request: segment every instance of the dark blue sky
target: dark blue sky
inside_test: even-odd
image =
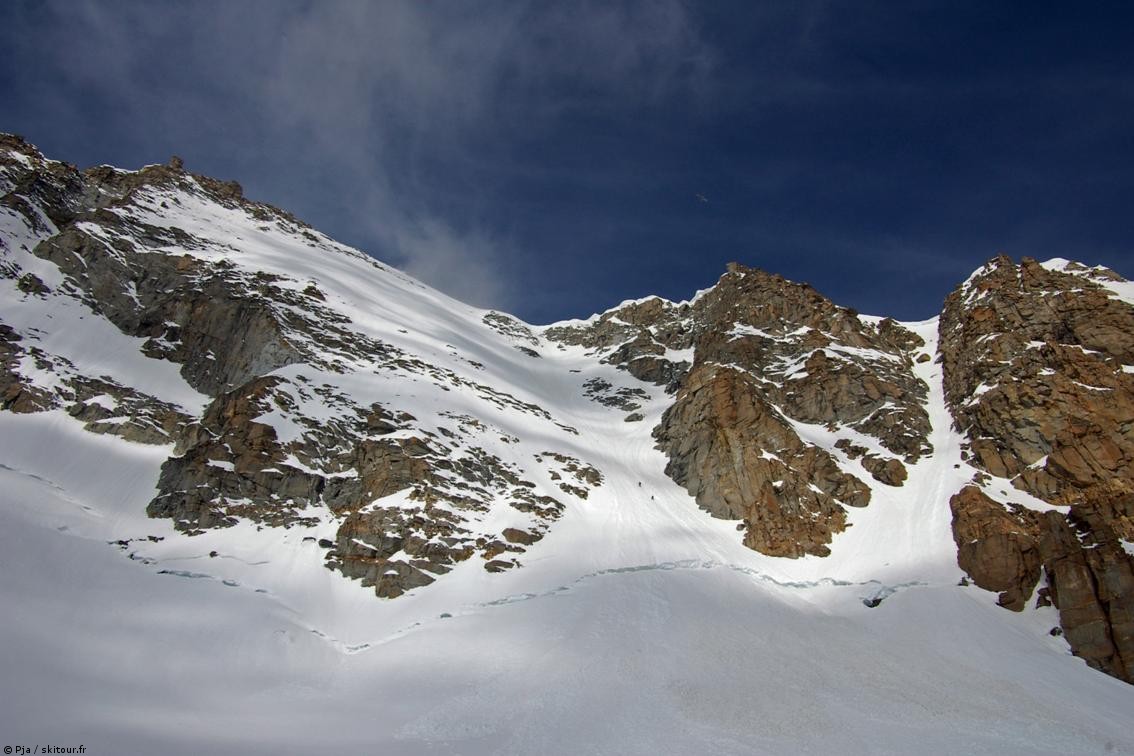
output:
[[[0,129],[23,134],[50,156],[85,166],[104,162],[131,168],[181,155],[191,170],[241,182],[248,196],[280,205],[331,234],[474,304],[504,308],[536,323],[581,316],[648,293],[680,300],[715,281],[731,259],[811,283],[835,301],[868,312],[915,320],[934,315],[946,293],[991,255],[1076,258],[1134,275],[1134,13],[1127,4],[943,2],[468,3],[464,2],[56,2],[7,0],[0,8]]]

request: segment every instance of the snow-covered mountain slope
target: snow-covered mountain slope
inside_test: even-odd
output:
[[[687,304],[643,299],[587,320],[539,327],[458,303],[269,207],[243,200],[238,187],[185,173],[177,162],[130,173],[103,167],[80,173],[9,137],[0,146],[0,309],[4,412],[0,412],[0,580],[10,611],[0,626],[0,665],[18,693],[0,716],[0,730],[11,743],[85,744],[96,753],[309,752],[345,748],[398,753],[628,753],[939,752],[1056,753],[1134,750],[1128,722],[1134,689],[1071,656],[1053,605],[1006,612],[991,592],[962,583],[950,500],[975,479],[997,501],[1053,508],[1024,490],[1004,493],[954,425],[938,355],[938,320],[903,325],[839,309],[808,289],[737,266]]]

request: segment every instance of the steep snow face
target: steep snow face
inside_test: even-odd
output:
[[[851,510],[827,557],[774,558],[744,547],[737,522],[711,517],[670,477],[651,433],[674,398],[660,385],[638,381],[585,346],[565,344],[509,316],[468,307],[278,214],[224,198],[192,176],[140,185],[102,208],[103,221],[78,221],[85,245],[63,254],[36,245],[60,231],[48,217],[35,225],[12,197],[38,205],[20,177],[41,158],[20,153],[6,165],[0,316],[13,335],[12,383],[39,403],[0,414],[0,590],[13,610],[0,626],[0,666],[21,691],[0,716],[0,729],[11,743],[71,741],[109,752],[305,751],[351,748],[402,753],[782,753],[786,751],[1061,753],[1134,748],[1125,723],[1132,690],[1069,657],[1051,608],[1004,613],[991,593],[960,585],[947,499],[973,476],[951,425],[936,361],[912,367],[928,388],[929,446],[900,487],[878,483],[843,453],[827,426],[791,421],[798,436],[833,455],[871,488],[869,506]],[[144,255],[183,262],[186,291],[215,285],[279,325],[278,365],[236,385],[242,365],[211,372],[187,368],[194,317],[164,308]],[[107,313],[78,269],[93,271],[119,245],[133,275],[112,281],[126,303]],[[405,486],[384,494],[355,450],[396,457]],[[154,501],[181,501],[200,472],[200,509],[147,518]],[[288,480],[270,506],[241,499],[240,481],[274,486],[272,474]],[[169,313],[142,336],[125,334],[139,311]],[[936,354],[937,322],[905,324]],[[383,493],[348,507],[332,491]],[[120,431],[145,406],[150,430]]]

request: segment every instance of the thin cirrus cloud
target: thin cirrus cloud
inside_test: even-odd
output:
[[[483,306],[508,307],[517,304],[519,283],[508,275],[513,263],[524,251],[516,248],[506,210],[495,203],[494,178],[526,167],[512,164],[501,143],[542,128],[572,109],[599,109],[705,92],[713,57],[679,1],[540,6],[526,3],[280,2],[168,4],[156,12],[152,4],[86,1],[10,8],[6,34],[12,69],[24,68],[26,97],[58,124],[117,133],[111,140],[187,154],[190,168],[240,174],[250,194],[297,208],[326,206],[329,229],[456,297]],[[67,137],[37,133],[28,136],[49,146]],[[283,162],[290,179],[276,182]],[[491,162],[468,159],[491,153]]]
[[[1133,54],[1122,33],[1130,20],[1101,9],[1045,3],[1029,10],[972,1],[747,3],[626,0],[603,2],[314,2],[257,0],[156,3],[133,0],[15,0],[0,4],[0,129],[22,132],[51,155],[85,165],[102,161],[130,167],[180,154],[193,171],[242,181],[248,195],[286,207],[315,226],[470,303],[507,309],[535,323],[575,317],[648,293],[683,300],[736,260],[810,282],[839,303],[912,320],[930,316],[957,281],[993,254],[1078,257],[1129,274],[1134,153],[1130,148]]]

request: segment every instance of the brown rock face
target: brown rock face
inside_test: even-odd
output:
[[[978,586],[987,590],[1000,592],[1000,604],[1015,611],[1023,609],[1035,586],[1040,573],[1039,527],[1033,512],[1026,510],[1010,511],[981,492],[979,488],[970,486],[953,496],[950,502],[953,518],[954,539],[958,548],[958,563],[973,579]]]
[[[6,324],[0,324],[0,405],[2,409],[18,413],[30,413],[44,411],[55,406],[55,399],[48,392],[29,384],[20,373],[18,368],[25,351],[21,343],[22,337]]]
[[[916,349],[923,346],[920,338],[887,318],[875,324],[861,320],[853,311],[837,306],[809,286],[734,263],[715,285],[692,303],[674,304],[654,297],[609,311],[587,326],[557,327],[544,332],[550,340],[591,348],[592,353],[644,380],[665,385],[674,393],[691,367],[708,362],[735,366],[759,376],[760,392],[786,416],[808,424],[844,425],[875,438],[896,457],[911,463],[932,450],[928,443],[929,420],[924,408],[927,387],[911,372]],[[693,362],[673,355],[693,348]]]
[[[1016,611],[1023,609],[1042,573],[1046,576],[1046,596],[1059,610],[1064,633],[1072,651],[1094,668],[1134,683],[1134,618],[1130,597],[1134,592],[1134,568],[1117,538],[1097,539],[1105,524],[1085,521],[1074,510],[1068,517],[1056,511],[1040,512],[1023,508],[1007,509],[974,487],[967,487],[951,498],[954,537],[958,547],[958,563],[981,588],[1001,592],[1000,604]]]
[[[700,506],[718,517],[743,520],[746,528],[745,545],[766,554],[791,557],[828,554],[831,535],[845,528],[845,513],[842,505],[863,506],[869,502],[869,489],[856,478],[841,471],[832,457],[821,449],[804,444],[773,408],[760,398],[757,383],[745,372],[714,365],[701,365],[687,375],[674,406],[666,414],[655,435],[671,460],[665,471],[695,496]]]
[[[980,586],[1001,592],[1001,604],[1021,609],[1038,579],[1037,566],[1042,565],[1052,602],[1059,608],[1064,633],[1074,652],[1093,666],[1133,683],[1131,617],[1134,608],[1134,561],[1121,545],[1134,537],[1134,310],[1101,285],[1118,278],[1113,272],[1073,264],[1054,271],[1026,258],[1018,267],[1003,257],[993,260],[947,299],[940,326],[946,397],[958,428],[971,440],[970,462],[1040,499],[1069,510],[1037,512],[1020,508],[1010,511],[972,487],[953,497],[954,531],[961,565]]]
[[[506,553],[517,555],[539,540],[563,509],[561,501],[535,493],[535,485],[520,478],[509,464],[478,447],[458,449],[450,445],[460,431],[445,429],[443,435],[424,430],[410,436],[417,418],[376,405],[335,420],[306,418],[299,410],[299,397],[305,392],[318,392],[337,401],[330,387],[298,383],[267,375],[220,395],[182,435],[178,455],[163,464],[157,495],[146,510],[152,516],[172,519],[178,528],[191,534],[236,524],[241,519],[276,527],[318,524],[310,509],[326,508],[340,519],[335,540],[329,544],[325,565],[374,589],[379,597],[392,598],[429,583],[458,563],[479,553],[487,563]],[[503,540],[474,532],[463,515],[484,512],[496,500],[505,500],[516,510],[533,514],[537,521],[530,530],[503,529]],[[559,475],[570,475],[574,483],[559,485],[566,492],[585,499],[589,489],[603,482],[597,470],[564,455],[548,453],[547,465]],[[284,412],[308,431],[296,440],[280,441],[273,427],[256,419],[269,412]],[[381,505],[381,499],[403,492],[410,504]]]
[[[517,557],[537,542],[566,507],[558,496],[583,498],[603,481],[596,468],[557,452],[536,459],[558,483],[543,487],[521,476],[533,471],[485,450],[493,441],[520,442],[487,420],[446,410],[421,421],[391,406],[419,379],[446,392],[456,389],[490,407],[533,416],[559,433],[578,434],[542,408],[475,379],[484,365],[469,359],[463,374],[378,340],[352,322],[352,311],[311,281],[241,265],[241,245],[154,222],[153,210],[192,203],[222,207],[291,243],[307,244],[313,254],[348,254],[281,210],[244,199],[240,185],[187,173],[179,160],[127,173],[104,165],[84,171],[48,160],[19,138],[0,134],[0,202],[21,229],[0,239],[0,275],[13,295],[25,301],[55,298],[140,340],[145,357],[177,363],[184,381],[211,400],[203,411],[171,405],[103,376],[86,375],[64,356],[50,352],[44,329],[0,322],[0,408],[19,413],[61,408],[93,432],[175,447],[162,468],[149,515],[171,519],[186,534],[250,521],[258,527],[316,526],[330,516],[337,525],[336,539],[322,538],[326,566],[373,587],[378,596],[391,597],[428,583],[459,561],[478,555],[495,570],[517,566]],[[483,322],[522,348],[542,343],[526,326],[507,315],[489,314]],[[367,387],[384,380],[403,387],[366,393],[366,401],[341,387],[341,376],[363,374]],[[492,507],[506,512],[488,533],[479,525]],[[621,389],[614,401],[632,407],[636,389]],[[34,273],[53,268],[50,287]]]
[[[832,536],[846,527],[845,506],[866,506],[870,489],[849,470],[857,459],[863,472],[888,485],[900,486],[908,476],[903,462],[913,462],[931,450],[927,440],[929,424],[923,405],[928,388],[912,372],[914,350],[923,345],[918,337],[889,320],[866,324],[851,311],[837,307],[809,287],[734,264],[716,286],[696,301],[668,313],[686,315],[663,331],[683,338],[673,348],[693,337],[693,367],[678,381],[675,401],[653,433],[670,460],[666,473],[695,496],[700,506],[716,516],[743,520],[747,546],[774,556],[827,555]],[[833,453],[800,439],[795,422],[818,427],[835,439]],[[852,432],[874,437],[892,456],[869,454],[848,439]],[[617,321],[629,324],[642,315],[640,308]],[[633,343],[656,337],[658,328],[636,336]]]
[[[946,395],[958,427],[968,433],[976,463],[994,475],[1011,479],[1015,486],[1058,506],[1079,502],[1085,489],[1098,487],[1117,498],[1129,497],[1134,476],[1134,374],[1123,369],[1134,364],[1134,308],[1113,297],[1089,276],[1049,270],[1026,258],[1018,268],[1007,257],[990,261],[982,275],[948,297],[941,322],[941,347]]]

